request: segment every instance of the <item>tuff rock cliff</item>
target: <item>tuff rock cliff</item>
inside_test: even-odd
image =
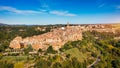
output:
[[[56,50],[57,50],[66,43],[66,42],[71,41],[81,40],[82,39],[82,35],[81,28],[74,26],[70,26],[72,27],[65,27],[54,29],[50,32],[40,35],[38,35],[30,37],[23,38],[19,36],[13,39],[10,43],[10,47],[14,49],[18,49],[28,47],[26,46],[30,45],[34,48],[33,49],[37,50],[40,49],[44,49],[44,50],[48,48],[50,45]]]

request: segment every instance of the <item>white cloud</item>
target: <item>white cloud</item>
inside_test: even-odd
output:
[[[61,16],[78,16],[75,14],[70,13],[67,11],[61,11],[53,10],[55,11],[51,11],[48,13],[53,14]]]
[[[65,11],[51,10],[41,9],[37,11],[33,10],[21,10],[13,7],[7,6],[0,6],[0,11],[5,11],[14,13],[19,14],[52,14],[62,16],[78,16],[75,14],[67,12],[69,11]]]
[[[19,14],[34,14],[43,13],[40,11],[28,10],[20,10],[12,7],[6,6],[0,6],[0,11],[6,11]]]
[[[39,10],[42,12],[46,12],[48,10],[42,9]]]

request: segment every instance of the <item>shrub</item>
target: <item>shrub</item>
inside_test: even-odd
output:
[[[23,68],[24,64],[23,62],[19,62],[14,64],[14,68]]]

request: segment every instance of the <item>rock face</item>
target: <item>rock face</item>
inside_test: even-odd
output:
[[[22,46],[20,46],[20,42],[22,41],[22,37],[19,36],[17,37],[14,39],[12,39],[14,40],[10,42],[10,46],[8,46],[14,49],[18,49]]]
[[[66,42],[71,41],[81,40],[82,39],[82,35],[81,28],[74,26],[70,27],[64,27],[56,29],[53,30],[53,31],[40,35],[29,37],[24,38],[22,39],[21,37],[17,37],[11,41],[10,46],[12,48],[16,49],[17,48],[21,48],[21,46],[26,47],[29,45],[30,45],[34,48],[33,49],[39,50],[37,49],[41,49],[40,48],[44,50],[48,48],[50,45],[56,50],[58,50],[61,46],[65,44]]]
[[[21,37],[17,37],[11,41],[10,46],[11,48],[15,49],[27,47],[29,45],[30,45],[34,48],[33,49],[39,50],[37,49],[41,49],[40,48],[44,50],[48,48],[50,45],[56,50],[57,50],[63,45],[67,42],[70,41],[82,40],[82,32],[87,31],[91,31],[104,32],[108,32],[115,33],[116,28],[113,28],[111,25],[107,25],[103,24],[105,25],[98,24],[94,25],[96,24],[90,24],[92,25],[87,25],[81,26],[83,25],[73,26],[69,26],[69,25],[66,27],[65,27],[54,29],[50,32],[40,35],[29,37],[28,37],[22,39]],[[115,25],[113,26],[115,27]]]

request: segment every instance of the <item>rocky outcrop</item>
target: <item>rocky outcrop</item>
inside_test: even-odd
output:
[[[9,47],[13,48],[14,49],[18,49],[22,46],[20,46],[20,42],[22,41],[22,37],[18,36],[19,37],[14,38],[12,42],[11,40]]]
[[[53,31],[40,35],[29,37],[24,38],[22,39],[21,37],[17,37],[11,41],[10,46],[12,48],[16,49],[17,48],[21,48],[21,46],[28,47],[26,46],[30,45],[34,48],[33,49],[39,50],[37,49],[41,49],[40,48],[44,50],[48,48],[50,45],[53,46],[54,49],[57,50],[63,45],[67,42],[70,41],[74,41],[83,39],[82,38],[82,34],[81,29],[75,26],[71,26],[73,27],[64,27],[56,29],[53,30]]]
[[[29,45],[30,45],[34,48],[33,49],[39,50],[37,49],[41,49],[40,48],[44,50],[44,49],[48,49],[46,48],[51,45],[51,47],[52,45],[54,49],[57,50],[63,45],[67,42],[70,41],[74,41],[83,39],[82,38],[82,32],[87,31],[93,31],[102,32],[106,32],[115,33],[116,28],[115,27],[119,25],[114,26],[114,29],[111,25],[101,24],[92,24],[90,25],[86,25],[70,26],[69,25],[66,27],[59,28],[55,29],[52,29],[51,32],[50,32],[40,35],[29,37],[24,38],[22,39],[21,37],[17,37],[11,41],[10,46],[12,48],[16,49],[26,47]]]

